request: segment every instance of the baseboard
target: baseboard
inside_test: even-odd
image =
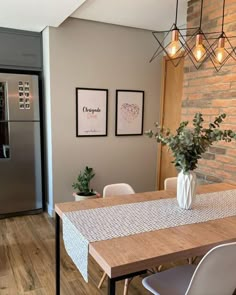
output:
[[[21,216],[30,215],[39,214],[43,212],[43,210],[41,207],[40,209],[36,209],[25,211],[21,211],[17,212],[9,213],[0,214],[0,219],[8,218],[13,217]]]

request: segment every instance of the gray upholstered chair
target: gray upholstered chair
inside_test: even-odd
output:
[[[236,271],[236,242],[232,243],[224,244],[215,247],[206,254],[197,266],[191,265],[178,266],[174,268],[146,277],[142,282],[144,287],[149,290],[152,294],[159,295],[231,295],[234,293],[236,286],[236,281],[235,277]]]

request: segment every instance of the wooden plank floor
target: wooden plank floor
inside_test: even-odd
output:
[[[54,235],[54,221],[45,213],[43,214],[4,219],[0,220],[0,295],[55,295],[55,267],[54,250],[55,246]],[[71,260],[66,253],[64,247],[63,242],[61,242],[61,295],[92,295],[107,294],[107,282],[105,282],[101,290],[97,290],[97,285],[102,275],[102,271],[93,260],[89,260],[89,284],[85,283],[83,279]],[[141,281],[142,277],[137,277],[132,280],[129,291],[129,295],[144,295],[149,294],[142,286]],[[117,294],[123,294],[124,280],[117,284],[118,287]]]

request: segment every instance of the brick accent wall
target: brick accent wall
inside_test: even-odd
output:
[[[224,112],[228,115],[224,123],[221,128],[229,128],[236,131],[236,61],[230,59],[217,74],[210,61],[205,62],[200,69],[196,70],[188,58],[186,58],[184,72],[184,84],[182,106],[182,111],[181,120],[191,120],[196,112],[201,112],[204,117],[205,124],[209,124],[210,121],[214,121],[214,117]],[[211,147],[199,162],[197,174],[202,182],[219,182],[224,181],[230,183],[236,184],[236,142],[230,143],[220,142]],[[203,12],[203,22],[202,29],[208,31],[212,30],[217,31],[221,31],[222,11],[223,0],[205,0]],[[226,7],[225,26],[224,30],[227,35],[236,36],[236,0],[226,0]],[[188,3],[187,22],[189,27],[195,27],[199,25],[200,5],[200,0],[190,0]],[[233,45],[236,46],[235,41],[233,41]]]

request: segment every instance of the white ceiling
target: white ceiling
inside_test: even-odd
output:
[[[126,26],[146,29],[151,30],[168,30],[174,22],[175,16],[176,0],[86,0],[84,4],[75,11],[71,16],[73,17],[90,20]],[[186,24],[187,4],[187,0],[179,0],[178,21],[179,26]]]
[[[1,1],[0,18],[0,27],[11,28],[25,30],[40,32],[47,26],[51,26],[58,27],[67,17],[72,16],[78,18],[115,24],[152,30],[162,30],[169,29],[174,21],[176,0],[20,0],[7,0]],[[187,0],[179,0],[179,19],[178,24],[182,25],[186,23]]]
[[[43,30],[46,26],[53,26],[57,27],[73,12],[86,0],[19,0],[7,0],[1,1],[0,14],[0,27],[10,28],[33,31],[39,32]]]

